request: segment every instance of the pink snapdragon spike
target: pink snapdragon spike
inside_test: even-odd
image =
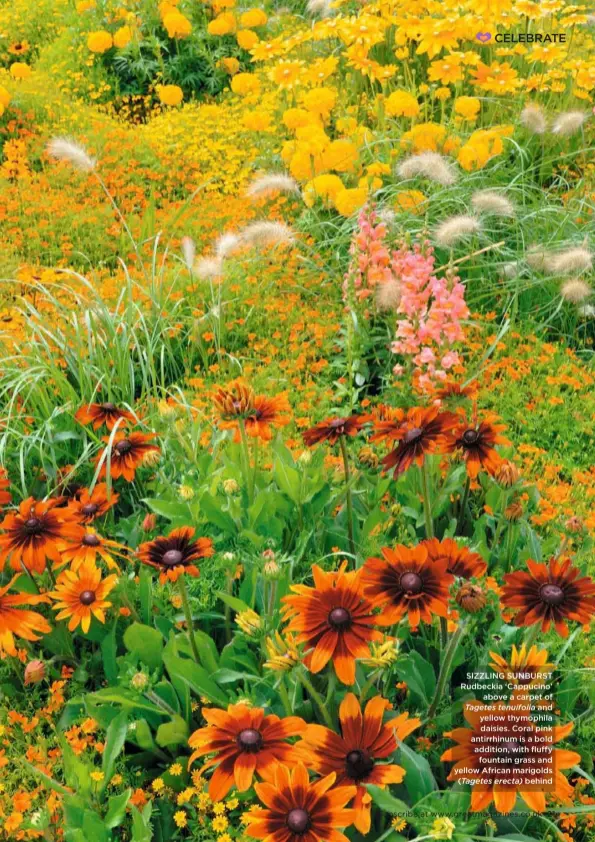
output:
[[[397,312],[405,317],[398,321],[395,340],[391,346],[394,353],[410,358],[415,366],[414,375],[418,387],[423,391],[430,391],[437,382],[446,380],[448,371],[460,363],[459,353],[452,347],[465,338],[462,322],[469,314],[464,295],[464,286],[455,274],[447,271],[441,279],[434,276],[435,260],[431,246],[426,242],[415,244],[412,250],[404,245],[391,256],[391,269],[401,286],[401,298]],[[399,364],[392,370],[398,377],[403,371],[403,366]]]
[[[343,290],[343,300],[347,302],[352,291],[357,301],[361,301],[372,295],[376,286],[393,279],[390,267],[391,255],[385,243],[386,227],[383,223],[378,221],[378,216],[372,207],[364,206],[358,217],[358,228],[355,233],[350,248],[351,261],[347,272],[344,277]]]

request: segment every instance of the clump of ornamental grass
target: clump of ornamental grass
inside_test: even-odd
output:
[[[90,172],[95,170],[97,165],[97,160],[91,157],[83,146],[70,138],[64,137],[57,137],[50,140],[46,148],[47,154],[55,160],[70,164],[73,168],[82,172]]]
[[[393,312],[397,311],[401,300],[402,290],[400,281],[395,277],[385,282],[380,284],[376,288],[376,303],[379,310],[385,312]]]
[[[525,256],[525,259],[530,268],[536,271],[545,271],[550,254],[548,250],[541,246],[535,244],[530,246]]]
[[[308,0],[306,8],[308,13],[313,16],[327,17],[332,14],[332,9],[331,0]]]
[[[541,107],[535,104],[528,104],[522,111],[520,115],[520,122],[531,133],[540,135],[545,133],[547,126],[547,119]]]
[[[593,290],[589,284],[579,278],[571,278],[562,284],[560,291],[562,298],[567,301],[577,305],[581,304],[592,295]]]
[[[236,233],[228,232],[221,235],[216,242],[215,247],[215,254],[221,261],[233,255],[241,248],[242,244],[241,238]]]
[[[267,173],[254,179],[247,188],[245,192],[246,197],[254,200],[262,198],[267,198],[280,193],[299,193],[299,185],[292,177],[283,173]]]
[[[576,246],[547,257],[545,263],[545,269],[552,274],[561,275],[579,275],[591,270],[593,266],[593,261],[591,252],[585,246]]]
[[[238,237],[241,244],[251,248],[256,247],[264,247],[274,245],[291,245],[295,239],[295,234],[291,228],[284,223],[267,220],[262,220],[251,223],[240,231]]]
[[[551,131],[554,134],[562,136],[569,136],[574,134],[581,129],[587,118],[587,114],[579,110],[574,110],[560,114],[553,123]]]
[[[219,277],[223,274],[223,262],[220,258],[212,256],[205,256],[198,259],[193,266],[193,271],[200,279],[205,280],[213,279]]]
[[[448,218],[438,225],[434,234],[436,242],[441,246],[446,248],[454,245],[460,241],[466,239],[479,233],[481,229],[481,223],[476,217],[469,215],[461,214]]]
[[[423,178],[436,182],[444,186],[449,186],[455,183],[457,179],[457,174],[452,165],[444,156],[434,152],[422,152],[422,153],[410,156],[402,161],[397,168],[397,172],[400,177],[404,179]]]
[[[515,209],[513,203],[505,196],[493,190],[488,189],[475,192],[472,196],[471,201],[474,210],[478,213],[503,217],[513,217],[515,214]]]
[[[196,256],[196,246],[194,240],[188,236],[182,238],[181,246],[182,256],[185,264],[189,271],[192,272],[194,267]]]

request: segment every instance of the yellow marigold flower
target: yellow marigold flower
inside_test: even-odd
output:
[[[160,85],[157,89],[158,96],[161,103],[168,106],[177,106],[183,101],[183,91],[178,85]]]
[[[229,824],[228,819],[224,816],[218,816],[212,820],[212,826],[213,830],[220,833],[226,830]]]
[[[192,31],[192,25],[190,20],[177,10],[174,10],[164,15],[163,20],[163,25],[167,32],[170,38],[186,38]]]
[[[250,111],[244,113],[242,120],[247,130],[256,132],[261,131],[266,131],[271,128],[271,115],[262,111]]]
[[[90,51],[97,54],[103,54],[113,47],[113,40],[111,34],[105,30],[101,30],[90,33],[87,39],[87,46]]]
[[[236,94],[243,96],[258,92],[260,89],[260,81],[254,74],[246,73],[238,73],[231,81],[231,90]]]
[[[247,610],[240,612],[236,615],[235,622],[246,635],[253,636],[262,628],[262,622],[260,617],[256,612],[251,609],[247,609]]]
[[[219,36],[223,36],[234,32],[236,28],[236,20],[234,14],[231,12],[223,12],[208,24],[207,30],[210,35]]]
[[[268,20],[267,14],[261,9],[255,8],[246,11],[241,15],[240,20],[242,27],[249,29],[265,25]]]
[[[345,189],[337,193],[334,203],[336,209],[342,216],[349,217],[364,205],[368,196],[368,190],[364,187]]]
[[[157,778],[152,781],[151,787],[155,793],[160,793],[165,787],[164,781],[160,778]]]
[[[298,81],[303,71],[303,61],[282,61],[273,67],[269,74],[271,80],[282,89],[291,89]]]
[[[239,804],[239,799],[235,798],[231,798],[227,800],[226,805],[227,809],[234,811],[238,806]]]
[[[393,829],[399,832],[403,830],[407,827],[407,822],[403,819],[396,817],[392,820],[391,825]]]
[[[327,118],[335,105],[337,98],[337,92],[331,88],[321,87],[309,91],[301,97],[301,102],[308,112],[315,114],[323,118]]]
[[[324,174],[315,177],[306,184],[303,191],[303,199],[305,204],[309,207],[313,206],[318,197],[326,204],[333,207],[336,194],[346,188],[339,176],[332,174]]]
[[[174,763],[169,769],[169,773],[173,776],[178,776],[182,774],[183,770],[182,765],[179,763]]]
[[[415,126],[409,131],[403,134],[401,140],[401,146],[404,148],[412,147],[414,151],[418,152],[425,151],[437,151],[446,134],[446,128],[440,124],[429,122],[431,123],[421,123]]]
[[[454,106],[454,110],[456,114],[466,120],[475,120],[479,113],[481,105],[480,101],[478,98],[466,96],[460,96],[455,99]]]
[[[8,107],[11,100],[11,96],[7,89],[0,85],[0,104],[4,108]]]
[[[426,196],[420,190],[405,190],[397,193],[395,197],[394,207],[397,211],[413,213],[421,213],[427,200]]]
[[[409,117],[416,117],[420,111],[420,107],[416,97],[404,90],[396,90],[387,98],[384,104],[385,111],[389,116],[396,117],[400,116]]]
[[[352,141],[341,139],[330,143],[323,153],[323,165],[325,169],[335,170],[337,172],[351,172],[355,169],[355,165],[358,157],[358,150],[356,146]]]
[[[451,97],[451,90],[447,87],[439,87],[435,92],[435,98],[441,101],[445,101]]]
[[[114,774],[111,779],[110,781],[110,785],[113,786],[117,786],[121,784],[123,780],[122,775],[118,774]]]
[[[216,802],[213,806],[213,813],[218,816],[219,815],[223,815],[226,811],[226,805],[222,802]]]
[[[234,57],[227,57],[222,59],[221,65],[230,76],[235,75],[239,70],[240,64],[238,60]]]
[[[130,42],[132,40],[133,34],[131,27],[127,25],[124,25],[115,32],[113,39],[114,46],[120,49],[125,48]]]
[[[236,39],[239,46],[245,50],[251,50],[259,41],[259,37],[256,33],[246,29],[241,29],[236,34]]]
[[[31,75],[32,71],[29,65],[25,63],[19,62],[14,62],[10,67],[10,72],[11,76],[15,79],[22,80],[29,78]]]
[[[79,15],[87,11],[94,9],[96,5],[95,0],[80,0],[76,5],[76,10]]]
[[[97,782],[101,782],[104,778],[104,773],[101,771],[97,770],[90,773],[90,776],[93,781]]]
[[[187,815],[184,810],[180,810],[175,812],[173,817],[177,827],[182,828],[186,827],[187,823]]]
[[[311,125],[318,122],[317,116],[303,108],[290,108],[283,113],[282,120],[283,124],[291,131],[295,131],[299,128]]]

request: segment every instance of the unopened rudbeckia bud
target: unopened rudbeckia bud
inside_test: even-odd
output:
[[[565,527],[568,532],[575,533],[579,533],[585,531],[585,525],[581,518],[575,516],[571,516],[565,523]]]
[[[239,490],[239,485],[235,479],[231,478],[223,481],[223,488],[226,494],[231,495],[236,494]]]
[[[193,488],[188,485],[183,484],[179,486],[178,492],[181,499],[187,501],[193,499],[195,493]]]
[[[177,413],[177,408],[171,404],[164,400],[158,401],[158,411],[161,418],[168,419],[172,419],[176,417]]]
[[[298,458],[298,462],[302,465],[309,465],[312,459],[312,455],[309,450],[305,450],[300,453]]]
[[[140,691],[144,690],[147,686],[149,682],[148,676],[143,672],[136,672],[132,677],[130,683],[133,689]]]
[[[378,466],[379,462],[379,457],[370,446],[365,446],[359,451],[358,455],[358,459],[361,464],[374,468]]]
[[[237,614],[235,619],[236,623],[245,634],[252,637],[256,635],[261,630],[261,619],[259,615],[251,609],[248,609]]]
[[[504,460],[499,467],[495,475],[496,482],[504,488],[509,488],[518,482],[521,476],[520,471],[514,463],[508,460]]]
[[[25,685],[32,684],[36,684],[42,681],[46,674],[46,668],[44,662],[40,660],[31,660],[26,666],[24,674],[24,681]]]
[[[273,579],[277,578],[280,572],[280,568],[277,562],[273,559],[266,561],[263,570],[264,576],[269,579]]]
[[[155,467],[159,463],[161,456],[160,452],[154,451],[148,451],[143,454],[142,460],[142,464],[147,467]]]
[[[148,513],[144,518],[142,522],[142,529],[147,532],[151,531],[155,528],[157,519],[155,513]]]
[[[518,521],[522,517],[524,512],[522,504],[519,502],[513,502],[506,508],[504,512],[504,516],[508,521],[513,522]]]
[[[275,551],[269,548],[263,551],[262,556],[265,560],[274,560],[276,557]]]
[[[455,599],[458,605],[469,614],[476,614],[484,608],[487,602],[485,594],[481,587],[472,583],[466,582],[461,587],[457,593]]]

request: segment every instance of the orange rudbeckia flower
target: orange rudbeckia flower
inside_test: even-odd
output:
[[[349,692],[341,703],[339,710],[341,735],[324,726],[316,724],[308,725],[299,747],[308,764],[323,776],[335,772],[337,785],[350,784],[357,787],[353,808],[355,812],[354,826],[363,834],[369,833],[371,822],[371,798],[366,789],[367,783],[382,787],[394,783],[401,783],[406,771],[398,765],[380,763],[395,752],[398,745],[397,740],[403,740],[421,724],[421,720],[412,718],[405,712],[383,724],[383,715],[391,704],[379,695],[367,702],[363,715],[357,696]]]
[[[15,574],[8,584],[0,589],[0,652],[13,656],[17,655],[14,638],[16,636],[29,641],[37,641],[40,634],[50,633],[51,628],[46,619],[37,612],[15,607],[25,605],[35,605],[49,602],[49,598],[45,595],[34,595],[23,593],[11,594],[7,593],[21,574]]]
[[[55,589],[48,594],[55,601],[54,610],[59,611],[55,619],[60,620],[69,618],[68,629],[72,632],[80,625],[85,635],[89,630],[93,615],[100,623],[105,623],[105,609],[112,606],[105,598],[115,586],[118,580],[117,575],[113,574],[102,580],[102,572],[92,561],[86,560],[75,571],[68,569],[62,572],[58,578]]]
[[[92,424],[94,431],[105,424],[110,432],[120,418],[133,424],[138,421],[130,411],[118,407],[109,401],[104,403],[94,403],[83,406],[75,413],[76,420],[83,425]]]
[[[421,466],[428,454],[446,452],[449,442],[450,433],[455,417],[453,413],[440,411],[437,407],[416,407],[406,411],[394,410],[388,413],[389,419],[373,419],[373,425],[376,432],[371,437],[371,441],[384,440],[397,443],[396,447],[382,460],[385,469],[394,469],[394,476],[398,477],[414,464]]]
[[[160,454],[160,448],[151,442],[157,434],[145,434],[138,432],[117,432],[112,440],[111,455],[107,453],[108,448],[96,456],[94,461],[96,465],[105,456],[99,475],[102,479],[107,475],[108,456],[110,460],[110,471],[112,478],[122,477],[129,482],[134,481],[136,471],[145,461],[150,454]],[[105,436],[101,440],[109,444],[110,437]]]
[[[275,715],[265,715],[263,708],[251,707],[244,703],[229,704],[227,711],[211,708],[203,708],[202,713],[208,725],[195,731],[189,739],[189,744],[194,750],[189,760],[189,766],[198,757],[213,753],[214,757],[207,761],[200,771],[216,767],[209,784],[209,796],[213,802],[221,801],[235,784],[240,793],[250,788],[255,774],[265,779],[270,779],[278,762],[291,762],[294,749],[286,740],[302,733],[306,723],[300,718],[292,716],[281,719]]]
[[[61,502],[61,497],[43,501],[36,501],[32,496],[20,503],[17,511],[7,513],[0,526],[6,534],[0,535],[0,568],[9,557],[11,566],[15,571],[21,571],[23,566],[30,572],[43,573],[48,558],[57,565],[61,564],[60,546],[63,541],[72,539],[76,533],[76,525],[72,522],[66,509],[57,508]]]
[[[168,536],[161,536],[140,545],[137,550],[137,554],[141,562],[160,571],[159,581],[163,584],[167,581],[175,582],[182,573],[198,578],[199,571],[194,562],[214,555],[214,549],[211,539],[202,537],[194,539],[195,530],[191,527],[181,527],[170,532]]]
[[[326,572],[314,564],[312,570],[315,588],[299,584],[290,586],[294,594],[283,597],[283,618],[290,620],[286,631],[296,633],[297,643],[304,643],[314,650],[304,659],[308,669],[315,673],[320,672],[332,658],[338,679],[348,686],[355,683],[355,659],[370,657],[370,641],[381,642],[384,635],[373,626],[388,624],[388,620],[381,614],[373,614],[373,604],[364,595],[362,578],[363,569],[347,572],[345,562],[337,572]]]
[[[420,543],[427,551],[429,560],[433,562],[447,560],[447,572],[457,577],[467,579],[483,577],[487,570],[487,565],[481,555],[471,551],[468,547],[459,545],[451,538],[447,538],[440,541],[435,538],[425,540]]]
[[[493,413],[487,413],[482,420],[475,419],[471,422],[463,415],[459,415],[447,448],[448,452],[459,454],[465,462],[468,475],[472,480],[476,478],[480,470],[486,470],[492,477],[496,474],[503,460],[495,449],[496,445],[508,445],[512,443],[500,433],[506,429],[506,425],[499,423],[499,417]]]
[[[107,483],[98,483],[94,488],[92,492],[85,488],[78,490],[72,499],[68,502],[68,510],[73,519],[79,523],[84,524],[88,524],[107,513],[117,502],[119,498],[119,494],[112,490],[108,499]]]

